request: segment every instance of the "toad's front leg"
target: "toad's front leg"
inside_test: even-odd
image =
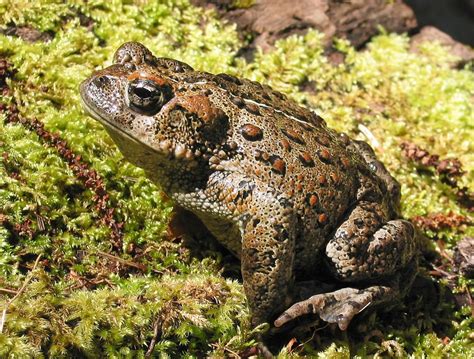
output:
[[[255,178],[250,178],[243,174],[234,172],[216,172],[211,175],[205,189],[184,193],[177,193],[173,196],[178,204],[194,212],[218,240],[241,259],[241,268],[244,288],[252,314],[252,324],[256,325],[266,322],[270,322],[291,303],[289,299],[293,276],[293,266],[296,224],[296,218],[292,202],[283,194]],[[235,232],[232,228],[239,228]]]
[[[252,313],[252,321],[254,325],[269,321],[289,303],[290,292],[293,280],[293,267],[296,221],[291,202],[282,195],[271,189],[257,186],[253,194],[249,212],[244,215],[245,219],[242,226],[242,244],[241,267],[244,283],[244,288]]]

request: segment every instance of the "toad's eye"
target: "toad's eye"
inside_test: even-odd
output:
[[[153,81],[146,79],[136,79],[128,84],[128,97],[131,107],[138,112],[149,115],[155,115],[173,96],[173,94],[170,86],[166,85],[160,85]]]

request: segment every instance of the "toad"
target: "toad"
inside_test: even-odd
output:
[[[393,302],[404,295],[416,272],[416,250],[413,224],[400,218],[400,186],[376,157],[373,150],[364,142],[354,140],[329,128],[321,117],[266,85],[225,74],[212,74],[195,70],[187,64],[173,59],[156,57],[141,43],[127,42],[116,51],[112,65],[95,73],[81,84],[80,91],[84,106],[89,114],[103,125],[127,160],[144,169],[147,175],[178,205],[196,214],[212,234],[240,260],[244,289],[251,309],[253,324],[268,322],[280,327],[296,318],[313,314],[346,330],[353,317],[366,308]],[[336,289],[327,291],[316,285],[313,293],[303,296],[298,288],[312,278],[316,284],[323,274],[331,278]]]

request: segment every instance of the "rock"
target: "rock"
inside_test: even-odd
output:
[[[474,46],[474,12],[472,12],[469,3],[474,4],[473,0],[403,0],[407,5],[411,7],[415,14],[419,25],[418,31],[425,26],[433,26],[448,34],[457,41],[470,46]]]
[[[457,245],[455,249],[454,256],[454,263],[459,272],[466,276],[468,278],[474,278],[474,237],[469,237],[461,239]]]
[[[426,26],[421,29],[420,33],[412,37],[411,40],[410,50],[413,52],[417,52],[421,43],[426,42],[439,42],[443,47],[447,48],[448,52],[455,56],[459,58],[458,60],[453,62],[452,67],[459,67],[469,62],[474,61],[474,50],[468,46],[462,44],[453,39],[452,37],[438,29],[434,27],[430,26]]]
[[[194,0],[193,4],[207,7],[213,6],[220,12],[222,17],[236,23],[240,30],[252,33],[255,37],[252,46],[259,46],[268,51],[277,39],[291,35],[304,33],[309,29],[316,29],[324,33],[326,45],[330,45],[333,37],[337,36],[349,39],[354,46],[361,46],[377,33],[379,24],[389,31],[404,32],[416,27],[416,20],[411,9],[400,0],[389,1],[383,0],[354,0],[345,2],[338,0],[256,0],[253,5],[246,8],[237,8],[232,6],[233,1],[227,0],[216,0],[210,1]]]
[[[54,34],[51,32],[42,32],[32,27],[26,26],[12,26],[5,29],[0,29],[0,33],[7,35],[14,36],[18,37],[27,42],[35,42],[39,41],[48,42],[54,38]]]
[[[354,0],[341,3],[341,1],[335,0],[329,0],[330,5],[329,16],[336,26],[336,36],[348,38],[354,46],[359,46],[365,43],[373,36],[379,33],[378,27],[381,26],[390,32],[403,33],[415,28],[418,25],[414,14],[410,7],[409,7],[400,0],[389,1],[379,0]]]

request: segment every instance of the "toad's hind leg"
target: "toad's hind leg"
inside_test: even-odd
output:
[[[414,229],[411,223],[401,219],[386,221],[380,203],[361,202],[351,213],[347,219],[336,231],[326,246],[326,254],[328,267],[335,277],[342,281],[349,282],[354,282],[390,276],[402,268],[406,267],[414,255],[416,249],[414,237]]]
[[[417,269],[417,264],[416,259],[413,259],[404,271],[393,277],[390,281],[386,281],[386,285],[380,285],[368,286],[364,288],[357,288],[349,287],[330,292],[315,295],[305,300],[296,303],[286,310],[274,323],[276,327],[280,327],[294,319],[309,314],[318,314],[320,318],[329,323],[336,323],[341,330],[346,330],[354,316],[365,310],[369,307],[379,306],[383,304],[393,304],[403,295],[405,290],[410,287],[411,283],[415,277]]]
[[[404,289],[409,288],[416,272],[415,246],[413,226],[409,222],[402,220],[392,220],[385,223],[386,215],[382,204],[371,202],[361,202],[355,207],[346,220],[338,229],[328,243],[326,248],[327,264],[333,275],[342,282],[349,282],[353,284],[349,287],[326,293],[315,295],[308,299],[295,304],[284,312],[274,323],[278,327],[295,318],[306,314],[317,313],[323,320],[333,323],[337,323],[341,330],[345,330],[354,316],[369,306],[391,302],[403,295]]]
[[[274,323],[277,328],[296,318],[308,314],[317,314],[325,321],[331,323],[337,323],[341,330],[346,330],[352,318],[370,305],[381,303],[397,297],[398,293],[392,287],[384,286],[372,286],[364,289],[350,288],[345,288],[332,292],[315,295],[303,301],[296,303],[285,311]]]
[[[379,179],[381,179],[386,188],[386,189],[390,196],[391,204],[390,209],[392,209],[394,213],[398,213],[400,205],[401,190],[401,186],[385,167],[382,162],[378,160],[373,150],[366,142],[362,141],[351,140],[349,147],[350,148],[357,153],[360,154],[371,170]]]

